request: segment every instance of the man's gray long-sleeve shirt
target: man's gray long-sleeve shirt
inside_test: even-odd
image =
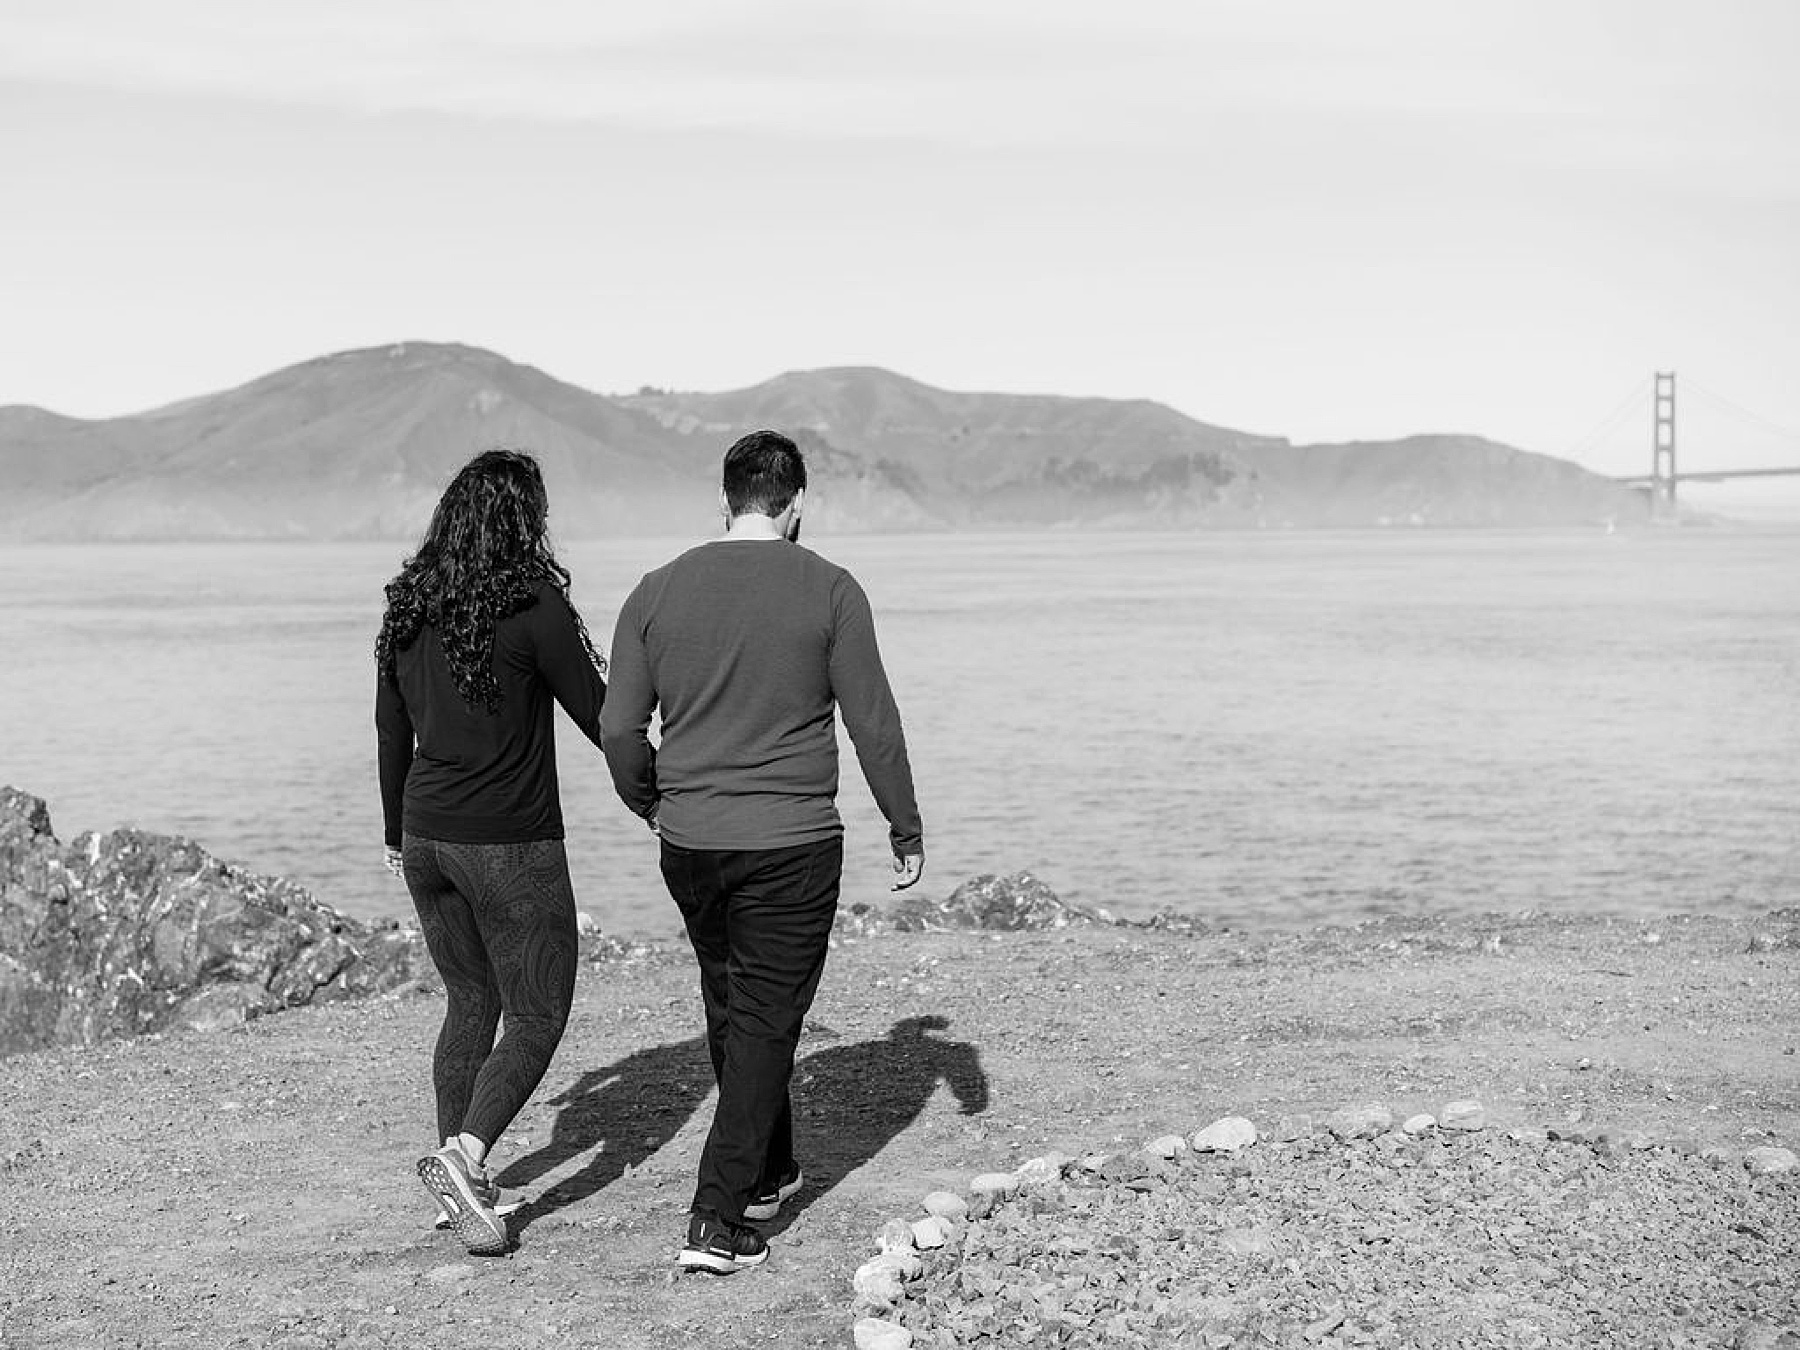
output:
[[[603,747],[619,796],[640,816],[657,818],[663,838],[679,847],[710,850],[775,849],[840,834],[835,703],[897,853],[918,853],[922,846],[922,829],[900,717],[881,663],[868,600],[852,575],[801,546],[775,540],[721,540],[698,546],[644,577],[625,602],[617,621],[602,721]],[[658,706],[662,717],[660,746],[652,750],[647,729]]]

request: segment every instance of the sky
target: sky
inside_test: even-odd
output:
[[[1204,421],[1309,442],[1471,432],[1622,475],[1649,469],[1652,373],[1677,371],[1681,468],[1800,465],[1800,9],[1789,0],[1360,0],[906,0],[661,0],[656,4],[378,0],[0,0],[0,399],[87,417],[114,416],[213,391],[326,352],[407,340],[466,341],[594,390],[741,388],[793,368],[877,364],[944,388],[1156,399]],[[1800,479],[1770,479],[1754,493],[1800,503]]]

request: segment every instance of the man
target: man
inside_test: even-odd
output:
[[[852,575],[797,544],[806,486],[805,461],[792,439],[760,430],[733,443],[722,464],[725,538],[696,547],[641,579],[618,615],[601,730],[605,753],[618,794],[661,838],[661,870],[696,952],[719,1100],[701,1160],[681,1266],[724,1274],[762,1263],[767,1243],[747,1222],[771,1219],[803,1183],[793,1150],[789,1085],[798,1037],[821,976],[839,893],[843,856],[834,707],[840,712],[877,805],[889,823],[896,891],[915,884],[923,871],[922,830],[900,718],[882,666],[867,598]],[[647,735],[652,713],[660,707],[662,732],[654,751]]]

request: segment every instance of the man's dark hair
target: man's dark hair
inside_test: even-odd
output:
[[[760,430],[746,435],[733,444],[726,453],[723,465],[723,486],[729,512],[734,518],[750,511],[772,517],[777,516],[790,505],[798,491],[807,487],[807,477],[803,455],[793,440],[773,430]]]

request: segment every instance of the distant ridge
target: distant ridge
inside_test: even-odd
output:
[[[474,452],[500,444],[531,450],[545,466],[559,538],[708,532],[714,527],[717,463],[726,445],[743,431],[769,425],[793,433],[809,451],[811,524],[836,531],[966,528],[1256,528],[1557,525],[1642,518],[1639,496],[1575,465],[1469,436],[1417,436],[1398,441],[1305,446],[1207,424],[1150,401],[945,391],[876,367],[787,372],[747,390],[601,396],[475,346],[409,342],[320,356],[229,389],[120,418],[86,421],[27,406],[0,407],[0,540],[415,539],[447,477]]]

